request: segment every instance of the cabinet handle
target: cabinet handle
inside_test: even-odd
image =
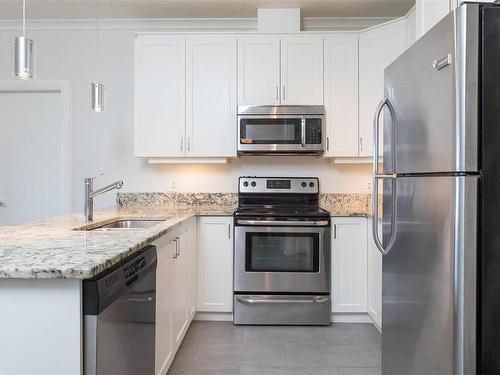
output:
[[[191,139],[189,136],[187,139],[187,151],[190,151],[191,147]]]
[[[338,225],[334,224],[333,229],[334,229],[334,233],[333,238],[336,239],[337,237],[337,226]]]
[[[363,137],[360,137],[360,152],[363,152]]]
[[[326,140],[327,140],[326,145],[327,151],[329,151],[329,145],[330,141],[329,143],[329,138],[327,135]]]
[[[180,237],[176,237],[177,247],[177,255],[178,257],[181,253],[181,244]]]
[[[175,245],[174,252],[173,260],[174,258],[175,260],[178,256],[178,244],[177,239],[174,239],[173,241]]]
[[[277,86],[275,86],[275,98],[278,102],[279,98],[279,87]]]
[[[286,90],[284,85],[283,84],[282,91],[282,100],[284,101],[286,97],[285,94],[286,94]]]
[[[183,145],[184,141],[183,137],[181,137],[180,142],[180,151],[183,151]]]
[[[228,224],[228,238],[231,239],[231,224]]]

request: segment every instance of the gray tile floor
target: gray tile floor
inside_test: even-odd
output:
[[[175,358],[168,375],[302,375],[380,375],[381,347],[381,334],[370,324],[333,324],[329,327],[297,327],[235,326],[229,322],[193,322]]]

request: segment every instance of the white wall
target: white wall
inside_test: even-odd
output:
[[[68,30],[64,31],[42,30],[30,31],[28,21],[28,36],[34,39],[36,51],[36,79],[41,80],[66,80],[70,81],[73,135],[72,158],[73,211],[81,211],[83,206],[83,178],[101,173],[106,175],[96,182],[97,186],[119,179],[124,179],[124,191],[167,191],[171,181],[176,181],[177,190],[187,192],[236,192],[236,178],[241,175],[307,175],[320,177],[324,191],[335,192],[355,192],[367,189],[371,171],[369,165],[330,165],[329,161],[312,157],[290,158],[249,157],[233,160],[227,165],[171,165],[149,166],[144,160],[133,157],[133,42],[134,34],[132,30],[101,30],[101,54],[103,62],[103,82],[107,88],[105,111],[101,113],[93,113],[90,109],[90,81],[96,79],[96,30]],[[13,61],[13,46],[11,42],[18,33],[11,30],[0,30],[0,80],[12,79]],[[96,198],[95,202],[97,207],[114,205],[114,194],[109,194]]]

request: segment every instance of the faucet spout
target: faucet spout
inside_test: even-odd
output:
[[[93,219],[94,204],[93,203],[94,197],[115,189],[121,189],[123,185],[123,181],[120,180],[94,191],[93,184],[94,178],[85,178],[84,182],[85,186],[85,200],[84,205],[86,222],[94,220]]]
[[[92,198],[112,190],[115,189],[121,189],[123,185],[123,180],[122,182],[121,180],[105,186],[89,194],[89,197]]]

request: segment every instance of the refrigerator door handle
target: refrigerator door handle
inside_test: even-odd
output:
[[[379,140],[380,120],[379,122],[380,115],[384,107],[387,106],[390,112],[392,123],[395,118],[395,113],[394,108],[388,99],[385,96],[380,102],[376,108],[373,123],[373,175],[379,175],[378,154],[379,156]],[[394,122],[391,125],[392,136],[391,134],[391,143],[392,169],[395,170],[395,129]]]
[[[396,214],[397,210],[396,187],[397,178],[393,175],[375,175],[373,178],[373,190],[372,205],[373,203],[372,212],[373,217],[372,222],[372,233],[374,241],[378,249],[383,255],[387,255],[391,249],[394,244],[396,236]],[[378,193],[378,180],[389,179],[391,180],[391,198],[392,202],[391,217],[391,233],[389,241],[385,249],[379,237],[378,229],[379,225]]]

